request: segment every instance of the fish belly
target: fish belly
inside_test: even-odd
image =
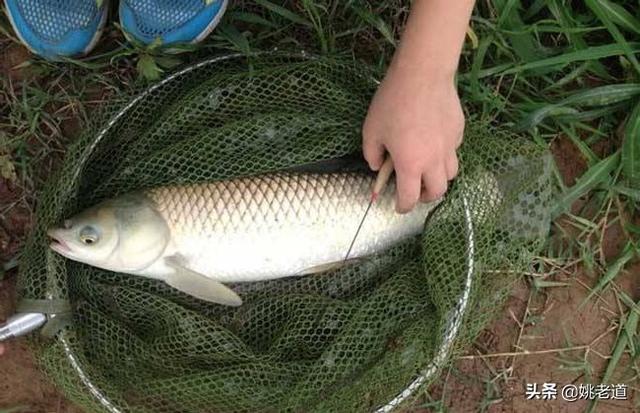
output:
[[[150,196],[169,225],[172,235],[173,251],[180,254],[191,269],[222,282],[239,282],[265,280],[304,274],[310,268],[343,260],[369,204],[372,179],[369,175],[354,173],[336,173],[332,174],[276,174],[185,186],[166,187],[150,191]],[[381,251],[406,238],[421,232],[427,215],[436,204],[420,204],[410,213],[402,215],[394,212],[393,185],[391,183],[370,210],[350,254],[351,259]]]

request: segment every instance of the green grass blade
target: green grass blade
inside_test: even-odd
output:
[[[564,115],[558,115],[555,119],[559,122],[574,123],[574,126],[579,127],[579,123],[590,121],[608,116],[615,113],[628,106],[626,102],[623,102],[618,104],[600,107],[595,109],[587,110],[582,110],[576,113]]]
[[[627,84],[618,84],[601,86],[576,93],[558,102],[564,105],[575,105],[590,107],[608,105],[618,103],[632,98],[640,94],[640,83],[631,83]]]
[[[596,286],[592,289],[588,295],[580,305],[580,308],[595,295],[603,290],[609,283],[615,279],[625,266],[635,255],[635,250],[629,241],[623,250],[611,265],[608,266],[605,274],[601,277]]]
[[[640,301],[639,303],[635,303],[631,297],[626,293],[622,290],[618,290],[620,291],[616,291],[616,293],[620,299],[626,306],[630,308],[630,310],[639,314],[640,316]]]
[[[622,159],[623,173],[633,187],[640,190],[640,100],[626,122],[624,141],[622,147]]]
[[[545,288],[565,287],[570,286],[570,284],[566,282],[553,281],[541,280],[537,278],[533,278],[534,289],[539,290]]]
[[[542,92],[547,92],[562,88],[567,85],[575,81],[585,73],[592,65],[593,61],[585,62],[581,64],[561,78],[550,83]]]
[[[218,36],[224,39],[233,46],[233,49],[240,52],[248,55],[251,51],[251,47],[248,40],[235,26],[228,24],[224,24],[219,27],[218,32]]]
[[[610,179],[610,173],[618,167],[620,162],[620,153],[619,151],[600,161],[592,167],[576,181],[575,185],[569,188],[561,197],[553,211],[553,215],[556,216],[570,209],[571,205],[578,199],[603,182]]]
[[[525,30],[525,25],[522,20],[519,11],[522,7],[520,0],[494,0],[495,6],[498,12],[499,18],[497,26],[500,28],[509,30],[506,36],[511,44],[514,52],[522,61],[527,62],[538,60],[540,55],[536,40],[531,33]]]
[[[612,44],[591,47],[587,49],[570,52],[516,66],[510,65],[511,66],[494,72],[489,69],[485,69],[480,73],[479,77],[483,77],[495,75],[504,75],[520,73],[530,70],[546,67],[556,66],[560,67],[575,62],[595,60],[615,56],[624,55],[627,51],[620,45],[616,43]],[[632,53],[640,53],[640,43],[629,43]]]
[[[316,32],[317,37],[320,44],[320,49],[324,55],[329,52],[329,47],[330,41],[328,33],[324,29],[320,10],[314,1],[306,0],[301,0],[302,6],[309,17],[312,24]]]
[[[525,131],[537,126],[548,117],[576,114],[579,113],[577,109],[559,104],[549,104],[531,113],[524,118],[516,125],[516,129],[520,131]]]
[[[618,337],[613,352],[601,381],[599,382],[608,384],[624,352],[628,346],[631,347],[633,342],[634,336],[637,335],[638,323],[640,319],[640,315],[638,312],[631,310],[624,325],[622,333]],[[594,398],[587,409],[587,413],[593,412],[595,408],[598,399]]]
[[[586,4],[603,23],[616,41],[623,49],[626,56],[631,62],[638,73],[640,73],[640,62],[636,59],[635,53],[627,42],[623,35],[610,17],[610,13],[603,5],[600,0],[585,0]]]
[[[267,0],[255,0],[255,4],[256,3],[263,7],[284,18],[294,23],[300,24],[309,27],[313,27],[313,24],[308,20],[302,17],[286,8],[279,5],[273,3]]]
[[[471,67],[469,82],[470,84],[473,97],[475,100],[480,101],[481,99],[479,79],[479,74],[481,67],[482,67],[489,48],[493,42],[493,36],[489,35],[480,39],[478,47],[475,52],[475,55]]]
[[[377,30],[384,38],[387,42],[394,46],[396,45],[396,40],[395,40],[393,32],[386,22],[379,16],[375,14],[370,10],[358,4],[351,4],[350,7],[362,20],[366,22]]]
[[[535,0],[533,3],[526,12],[523,17],[526,20],[531,18],[537,14],[543,9],[547,6],[548,0]]]
[[[607,13],[612,22],[619,26],[635,33],[640,34],[640,21],[627,11],[624,7],[609,0],[598,0],[602,9]]]
[[[546,0],[547,5],[552,14],[561,26],[562,30],[570,44],[577,50],[581,50],[589,48],[589,46],[580,33],[576,33],[572,30],[576,27],[573,17],[576,13],[570,9],[571,4],[560,0]],[[588,68],[594,73],[603,78],[608,78],[609,74],[603,65],[603,64],[596,60],[587,61]]]
[[[31,406],[23,405],[19,405],[21,406],[17,406],[6,408],[4,408],[0,409],[0,413],[24,413],[28,412],[33,411]]]
[[[241,21],[247,23],[262,25],[270,28],[277,29],[279,26],[272,22],[254,13],[236,11],[232,11],[226,15],[233,20]]]
[[[562,125],[560,125],[564,133],[571,141],[580,151],[581,155],[587,159],[589,166],[593,165],[599,161],[599,159],[593,151],[585,141],[578,134],[573,127]]]
[[[617,185],[612,188],[616,193],[618,193],[624,195],[629,198],[634,200],[640,202],[640,189],[636,189],[618,185]]]
[[[531,113],[522,120],[517,127],[520,130],[527,130],[536,126],[546,118],[550,116],[564,116],[577,114],[577,110],[571,106],[583,106],[588,107],[612,105],[628,100],[640,94],[640,84],[620,84],[616,85],[606,85],[583,91],[574,94],[554,104],[547,105]]]

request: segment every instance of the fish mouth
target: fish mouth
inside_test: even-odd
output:
[[[71,249],[68,245],[62,238],[59,233],[59,229],[51,229],[47,231],[47,235],[51,238],[51,243],[48,245],[51,249],[60,254],[66,256],[71,253]]]

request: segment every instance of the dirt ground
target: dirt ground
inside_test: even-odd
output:
[[[523,281],[517,284],[510,296],[501,317],[481,335],[465,357],[457,362],[444,381],[433,388],[431,394],[432,398],[441,398],[443,385],[445,389],[445,404],[451,412],[528,413],[547,412],[570,413],[584,412],[589,404],[585,401],[566,402],[562,400],[559,392],[556,400],[527,400],[525,396],[526,383],[557,383],[558,391],[563,385],[597,383],[605,368],[615,337],[619,312],[612,292],[608,292],[581,308],[579,306],[588,294],[587,287],[593,285],[593,280],[583,274],[569,274],[556,280],[569,283],[566,287],[554,288],[545,293],[536,293]],[[637,402],[638,389],[628,388],[628,401],[600,401],[595,412],[605,413],[633,412]],[[630,267],[626,274],[618,279],[619,286],[629,292],[633,290],[636,298],[640,295],[640,283],[637,276],[640,272],[640,264]],[[621,367],[610,384],[624,383],[630,374]],[[588,360],[593,369],[590,373],[574,368],[584,359]],[[497,357],[482,357],[481,354],[493,354]],[[512,353],[520,353],[513,358]],[[625,366],[624,360],[619,364]]]
[[[516,284],[499,318],[481,334],[474,345],[428,392],[431,400],[442,400],[447,412],[555,412],[569,413],[586,411],[586,402],[526,400],[525,387],[527,383],[555,382],[559,385],[595,383],[601,377],[613,344],[621,311],[610,290],[580,308],[581,303],[588,293],[587,288],[596,282],[582,269],[577,267],[556,277],[552,281],[567,282],[567,286],[533,290],[524,277]],[[0,358],[0,413],[15,412],[77,412],[81,411],[62,396],[38,370],[24,340],[20,339],[6,343],[4,353]],[[32,223],[32,206],[21,189],[5,179],[0,178],[0,265],[10,262],[19,250]],[[587,165],[569,141],[558,140],[551,146],[566,184],[571,185]],[[13,313],[16,268],[0,276],[0,322]],[[635,264],[615,281],[636,302],[640,297],[640,264]],[[638,403],[640,389],[628,388],[628,401],[599,402],[596,412],[632,412]],[[615,226],[605,235],[605,256],[615,256],[621,245],[621,232]],[[611,384],[621,383],[630,377],[623,358]],[[408,411],[421,413],[435,411],[425,402]],[[9,63],[0,67],[14,67],[15,52]]]
[[[24,339],[6,342],[4,354],[0,358],[0,412],[51,413],[79,413],[83,411],[74,406],[62,396],[37,368],[33,357]],[[4,320],[13,312],[14,298],[15,277],[11,276],[8,280],[0,281],[0,319]]]

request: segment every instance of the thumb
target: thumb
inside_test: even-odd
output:
[[[374,139],[364,139],[363,144],[363,154],[365,159],[368,163],[370,168],[375,171],[379,170],[383,163],[384,159],[385,150],[384,146]]]

